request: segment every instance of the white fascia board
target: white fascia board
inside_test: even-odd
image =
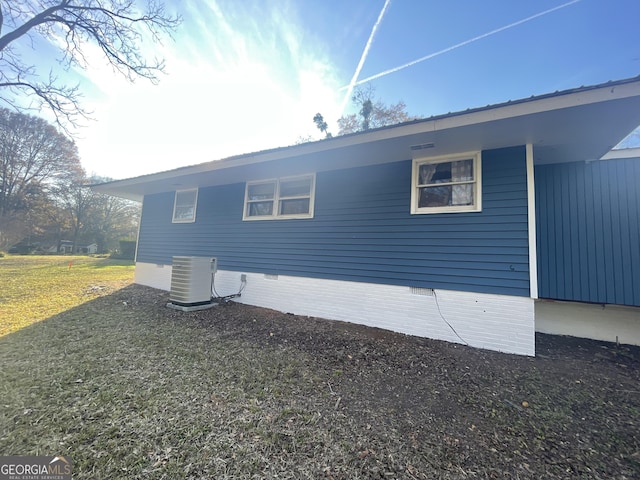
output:
[[[640,80],[630,83],[606,86],[574,92],[562,93],[511,102],[493,107],[489,106],[471,110],[467,112],[453,113],[432,118],[398,125],[394,127],[385,127],[370,132],[362,133],[351,136],[334,138],[333,149],[372,141],[383,140],[423,133],[434,132],[529,115],[608,101],[640,96]],[[338,143],[341,139],[345,142]]]
[[[512,118],[597,103],[633,97],[640,97],[640,80],[615,83],[563,93],[561,92],[456,113],[452,113],[423,120],[419,120],[394,126],[384,127],[368,132],[364,132],[321,140],[314,142],[236,156],[162,172],[92,186],[93,190],[104,193],[127,193],[127,187],[140,185],[146,183],[159,182],[186,176],[223,169],[309,155],[372,142],[431,132],[440,131]],[[130,198],[140,200],[140,196],[130,192]]]
[[[434,130],[442,130],[506,119],[580,106],[632,97],[640,96],[640,81],[634,83],[618,85],[611,87],[603,87],[572,93],[553,95],[541,98],[533,98],[529,101],[518,101],[495,108],[491,108],[460,115],[454,115],[435,120]]]
[[[640,158],[640,147],[634,147],[636,148],[617,149],[611,150],[601,157],[600,160],[624,159],[625,158]]]

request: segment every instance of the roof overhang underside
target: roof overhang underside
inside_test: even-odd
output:
[[[190,188],[229,184],[264,178],[266,168],[270,163],[286,161],[289,175],[347,168],[406,160],[416,156],[433,156],[530,144],[534,146],[534,162],[539,164],[598,160],[640,124],[640,80],[635,79],[544,96],[432,118],[325,140],[238,156],[177,169],[93,186],[94,191],[140,201],[145,195]],[[427,147],[416,151],[411,148],[419,145]],[[260,165],[260,168],[245,168],[251,165]]]

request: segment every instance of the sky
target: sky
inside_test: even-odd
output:
[[[74,132],[86,173],[118,179],[161,171],[275,147],[295,144],[302,138],[321,139],[312,119],[317,112],[323,115],[333,133],[337,132],[336,120],[343,114],[355,112],[349,96],[354,86],[368,84],[375,88],[376,95],[388,105],[403,100],[411,116],[428,117],[581,86],[634,77],[640,74],[640,1],[632,0],[328,0],[164,0],[168,10],[184,18],[172,37],[161,43],[146,41],[140,47],[150,58],[161,56],[166,60],[166,71],[157,85],[141,79],[131,84],[109,67],[94,48],[87,51],[87,68],[59,72],[60,79],[70,84],[78,83],[93,119]],[[56,55],[52,45],[22,43],[16,46],[46,76]]]

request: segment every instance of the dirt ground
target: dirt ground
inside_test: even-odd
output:
[[[498,353],[351,324],[299,316],[233,303],[207,310],[188,314],[164,309],[162,315],[198,323],[223,335],[246,341],[263,348],[284,348],[309,354],[315,359],[314,368],[323,370],[330,379],[326,386],[335,402],[313,405],[314,409],[325,408],[324,417],[331,418],[337,413],[348,418],[353,428],[352,440],[363,478],[640,478],[640,348],[560,336],[536,335],[536,359]],[[332,467],[324,472],[326,478],[354,478],[349,468]],[[147,303],[149,290],[134,285],[128,293],[135,304],[137,295],[144,295]],[[155,299],[164,299],[166,293],[153,290]],[[408,456],[414,460],[402,462]]]

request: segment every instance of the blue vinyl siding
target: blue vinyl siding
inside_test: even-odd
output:
[[[199,189],[197,221],[192,224],[170,224],[174,192],[145,197],[139,243],[138,262],[170,264],[172,255],[217,255],[221,269],[433,288],[529,296],[526,172],[524,146],[483,152],[483,211],[474,213],[410,215],[411,160],[380,165],[317,173],[314,219],[254,221],[242,221],[244,183]]]
[[[640,159],[622,159],[588,163],[580,162],[537,166],[535,170],[537,211],[539,295],[543,298],[609,304],[640,306]]]

